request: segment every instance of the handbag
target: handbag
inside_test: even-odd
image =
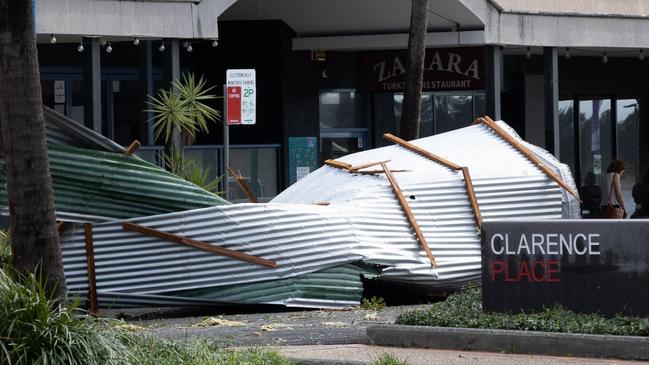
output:
[[[614,179],[611,179],[611,186],[608,198],[607,204],[604,208],[603,214],[603,218],[610,219],[623,219],[624,215],[624,210],[620,206],[616,205],[615,206],[611,204],[611,198],[614,186]]]

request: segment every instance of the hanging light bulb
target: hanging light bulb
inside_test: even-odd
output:
[[[160,53],[161,52],[165,51],[165,47],[164,42],[162,43],[161,44],[158,49],[159,49]]]
[[[604,52],[602,59],[602,63],[606,64],[608,61],[608,57],[606,52]]]
[[[187,52],[192,52],[193,50],[192,46],[190,45],[192,44],[188,44],[188,46],[186,48]]]
[[[52,34],[50,39],[50,43],[52,44],[56,44],[57,40],[54,34]]]
[[[191,44],[187,41],[186,40],[183,44],[184,49],[185,48],[189,48],[187,47]]]
[[[82,42],[81,41],[77,48],[77,51],[80,53],[84,51],[84,47]]]
[[[531,57],[531,48],[529,47],[528,46],[526,52],[525,57],[528,59],[532,58]]]
[[[113,50],[110,42],[108,42],[105,49],[107,53],[111,53],[112,51]]]
[[[139,39],[136,36],[133,41],[134,46],[138,46],[140,43]]]
[[[212,42],[212,47],[217,47],[218,45],[218,39],[214,39]]]
[[[641,61],[643,61],[645,57],[644,54],[643,50],[641,49],[639,53],[638,59]]]
[[[570,53],[570,49],[568,48],[566,48],[565,58],[568,59],[570,59],[571,55]]]

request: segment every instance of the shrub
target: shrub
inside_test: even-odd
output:
[[[48,299],[43,287],[33,275],[25,277],[21,284],[13,282],[5,272],[0,271],[0,358],[2,363],[20,364],[101,364],[122,363],[124,359],[123,354],[127,353],[123,339],[125,334],[106,324],[106,320],[101,320],[79,313],[75,304],[65,308]]]
[[[473,288],[461,291],[450,296],[446,301],[433,304],[428,309],[411,311],[399,314],[396,320],[397,324],[451,327],[500,329],[594,334],[649,336],[649,318],[631,317],[620,315],[611,318],[607,318],[594,314],[583,314],[575,313],[560,306],[555,306],[536,313],[522,313],[518,314],[504,313],[486,313],[482,310],[480,289]]]
[[[0,270],[6,270],[11,263],[11,250],[9,234],[6,230],[0,230]]]

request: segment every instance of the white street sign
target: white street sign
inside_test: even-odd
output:
[[[238,91],[237,87],[240,88],[240,103],[236,102],[228,103],[228,114],[235,117],[234,119],[227,117],[227,124],[237,124],[252,125],[256,123],[256,74],[255,69],[233,69],[226,71],[226,85],[229,90]],[[235,111],[230,109],[235,107]]]

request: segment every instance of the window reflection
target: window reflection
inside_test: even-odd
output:
[[[320,127],[325,129],[334,128],[364,128],[361,116],[361,102],[355,90],[339,89],[331,89],[329,90],[321,90],[320,94],[319,111]]]

